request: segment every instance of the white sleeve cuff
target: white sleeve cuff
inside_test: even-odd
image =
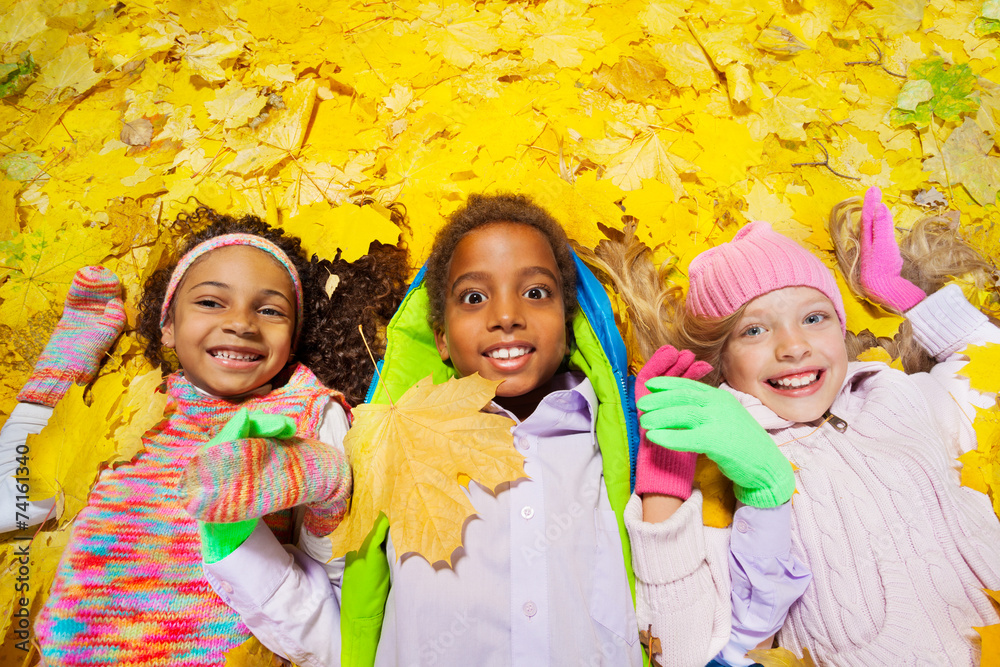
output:
[[[52,407],[18,402],[0,431],[0,533],[23,529],[40,523],[50,516],[54,516],[52,509],[55,503],[55,498],[38,501],[28,501],[26,497],[30,491],[26,468],[30,470],[27,460],[28,453],[27,436],[39,433],[45,427],[53,412]]]
[[[702,494],[696,488],[692,494],[670,518],[660,523],[645,522],[642,518],[642,501],[638,495],[633,494],[626,507],[624,517],[631,541],[633,566],[636,576],[646,583],[656,585],[671,583],[691,575],[707,558],[702,519]]]
[[[976,330],[989,322],[987,317],[967,301],[961,289],[956,285],[948,285],[932,294],[905,313],[912,326],[915,338],[930,354],[940,361],[961,349],[974,340]]]
[[[293,559],[262,520],[258,521],[254,531],[237,549],[221,560],[211,564],[205,563],[204,568],[216,592],[229,604],[239,611],[249,607],[258,607],[268,600],[289,575]]]

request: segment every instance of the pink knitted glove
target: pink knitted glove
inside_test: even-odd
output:
[[[900,275],[903,263],[895,237],[891,214],[888,209],[881,201],[881,191],[876,187],[872,187],[865,193],[861,222],[860,280],[868,295],[882,304],[900,313],[907,311],[925,298],[927,293]]]
[[[101,266],[90,266],[80,269],[75,275],[65,302],[62,316],[35,365],[31,376],[18,395],[17,401],[54,407],[74,382],[86,384],[95,378],[102,358],[124,328],[126,320],[123,303],[119,296],[121,289],[119,280],[113,273]]]
[[[645,429],[640,428],[640,443],[637,457],[635,493],[640,495],[650,493],[673,496],[685,500],[690,498],[698,453],[675,451],[648,442]],[[677,351],[673,346],[666,345],[657,350],[636,376],[636,401],[650,393],[645,385],[648,380],[658,376],[681,377],[697,381],[712,370],[711,364],[701,361],[696,361],[693,353],[688,350]]]

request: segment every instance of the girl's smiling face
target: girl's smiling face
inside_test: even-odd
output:
[[[441,359],[451,362],[459,375],[464,376],[477,372],[485,378],[504,381],[497,390],[497,397],[520,397],[545,384],[555,375],[567,351],[565,310],[561,293],[561,273],[549,243],[542,233],[526,225],[497,221],[468,232],[457,245],[449,263],[443,330],[434,334]]]
[[[722,375],[730,386],[757,398],[780,417],[796,422],[811,422],[819,419],[829,410],[845,379],[848,361],[844,337],[832,302],[818,290],[808,287],[788,287],[765,294],[749,302],[722,352]]]
[[[200,389],[216,396],[229,397],[241,395],[265,385],[284,368],[290,358],[296,316],[294,287],[288,272],[265,252],[252,247],[236,245],[213,250],[194,263],[183,277],[174,297],[169,318],[162,330],[162,344],[174,349],[187,379]]]

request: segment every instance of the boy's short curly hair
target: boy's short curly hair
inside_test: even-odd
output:
[[[571,320],[577,310],[576,287],[576,267],[571,253],[567,236],[563,228],[548,212],[525,195],[504,193],[495,195],[477,194],[470,195],[465,205],[453,213],[444,227],[437,233],[426,266],[425,283],[429,298],[429,309],[428,320],[433,331],[442,331],[444,323],[444,311],[448,288],[447,281],[450,262],[458,244],[467,234],[476,229],[494,223],[508,223],[521,224],[537,230],[548,240],[561,275],[562,285],[562,297],[567,323]]]
[[[300,240],[252,215],[235,218],[201,206],[193,213],[179,215],[175,224],[190,231],[182,248],[169,264],[153,273],[146,282],[139,302],[136,332],[145,340],[144,357],[167,373],[174,370],[162,347],[159,322],[161,309],[172,272],[179,259],[200,243],[223,234],[241,233],[259,236],[275,244],[288,256],[299,274],[303,290],[302,330],[295,353],[299,361],[311,369],[324,384],[343,393],[352,405],[362,402],[372,373],[364,371],[372,366],[357,326],[363,326],[364,335],[378,355],[384,348],[384,327],[400,303],[405,292],[409,268],[406,250],[373,242],[368,254],[353,262],[347,262],[338,255],[332,260],[307,257]],[[328,296],[325,287],[331,274],[341,279],[332,295]]]

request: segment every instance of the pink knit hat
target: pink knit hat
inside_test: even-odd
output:
[[[805,286],[815,288],[830,299],[840,320],[842,329],[846,334],[846,319],[841,295],[832,272],[815,256],[790,239],[774,231],[768,222],[754,222],[739,230],[733,240],[703,252],[692,261],[689,268],[690,287],[686,299],[686,307],[694,315],[707,318],[721,318],[731,314],[754,298],[785,287]]]

